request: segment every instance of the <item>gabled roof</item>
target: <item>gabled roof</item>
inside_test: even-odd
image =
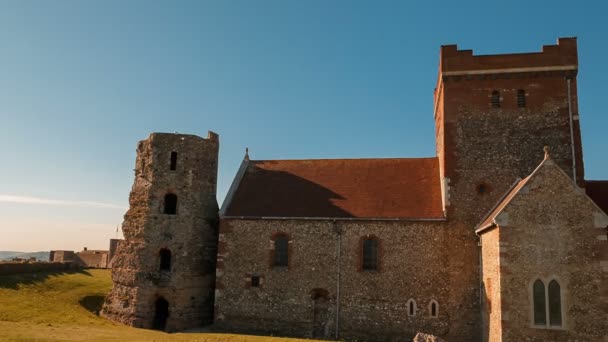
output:
[[[508,204],[530,179],[530,175],[522,180],[516,181],[509,191],[506,194],[497,204],[491,211],[488,215],[477,228],[476,232],[483,230],[492,226],[496,217],[501,213]]]
[[[589,197],[606,213],[608,213],[608,181],[605,180],[601,181],[586,181],[585,184],[586,192]]]
[[[356,159],[280,160],[245,161],[240,172],[222,210],[223,217],[265,218],[313,218],[392,219],[444,219],[442,204],[438,162],[437,157],[432,158]]]
[[[539,165],[529,176],[521,180],[516,181],[512,187],[490,212],[487,216],[477,227],[475,231],[478,234],[486,230],[487,229],[497,225],[496,219],[520,192],[525,185],[536,175],[543,166],[548,165],[552,165],[556,167],[563,176],[568,178],[576,188],[576,185],[566,173],[550,159],[547,152],[544,160]],[[591,190],[598,200],[594,199],[589,194],[589,182],[587,182],[587,194],[582,194],[587,196],[590,203],[597,206],[600,209],[606,211],[605,207],[601,206],[608,204],[608,181],[595,181],[591,183],[602,183],[600,184],[594,184],[591,186]],[[598,204],[599,200],[602,204]]]

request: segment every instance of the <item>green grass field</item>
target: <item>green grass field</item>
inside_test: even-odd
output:
[[[0,341],[181,341],[258,342],[262,341],[283,342],[290,341],[295,342],[304,340],[228,334],[202,333],[182,333],[170,334],[120,325],[101,318],[97,314],[105,295],[111,288],[110,270],[85,270],[80,272],[68,273],[37,273],[9,276],[0,276]]]

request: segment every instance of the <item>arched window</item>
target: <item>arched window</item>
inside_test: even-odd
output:
[[[171,151],[170,164],[170,170],[176,170],[177,162],[177,152],[173,151],[172,153]]]
[[[417,309],[416,302],[414,299],[409,299],[407,303],[408,315],[411,316],[415,316],[416,314]]]
[[[177,206],[177,197],[175,194],[169,193],[165,195],[164,200],[164,214],[174,215],[176,214]]]
[[[500,94],[498,91],[494,90],[491,95],[491,106],[494,108],[498,108],[501,106],[500,99]]]
[[[429,304],[429,308],[430,316],[434,318],[438,317],[438,304],[435,300],[431,300],[431,301]]]
[[[549,281],[548,290],[549,316],[549,321],[551,326],[562,326],[561,303],[560,285],[556,280]]]
[[[534,282],[533,287],[534,325],[546,325],[547,322],[546,317],[545,287],[543,282],[539,279]]]
[[[171,269],[171,251],[167,249],[163,248],[164,249],[161,249],[159,253],[160,259],[160,268],[159,266],[160,271],[170,271]]]
[[[273,267],[288,267],[288,242],[289,244],[288,238],[285,234],[281,234],[274,237],[274,248]]]
[[[362,266],[362,270],[378,270],[378,240],[375,238],[367,238],[363,240]]]
[[[523,89],[519,89],[517,92],[517,103],[519,108],[525,108],[526,106],[526,94],[524,90]]]

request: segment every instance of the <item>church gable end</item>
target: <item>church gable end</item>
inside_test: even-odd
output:
[[[606,222],[608,216],[550,159],[546,159],[531,175],[518,184],[516,192],[508,195],[490,216],[491,223],[477,229],[482,245],[482,279],[487,301],[483,307],[483,316],[489,323],[489,340],[522,340],[528,337],[536,337],[543,340],[557,340],[579,338],[586,340],[600,340],[607,328],[605,320],[593,320],[603,314],[602,303],[599,299],[603,284],[606,243],[606,228],[597,222]],[[500,324],[492,326],[495,312],[491,312],[489,292],[500,289],[493,301],[500,300],[500,306],[492,305],[500,310]]]

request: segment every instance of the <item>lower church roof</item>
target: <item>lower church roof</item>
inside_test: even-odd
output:
[[[241,178],[236,180],[235,191],[227,201],[223,217],[314,218],[405,219],[444,219],[442,204],[438,159],[432,158],[353,159],[283,160],[273,160],[247,161]]]

